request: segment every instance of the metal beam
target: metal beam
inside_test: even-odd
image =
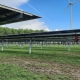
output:
[[[42,51],[43,43],[43,42],[40,42],[41,49]]]
[[[13,15],[12,15],[5,18],[0,18],[0,23],[3,22],[11,21],[17,19],[19,19],[23,17],[23,13],[18,13]]]
[[[68,51],[70,51],[70,42],[68,42]]]

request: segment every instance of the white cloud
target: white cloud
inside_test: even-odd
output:
[[[25,3],[29,1],[30,0],[0,0],[0,4],[12,7],[16,7],[16,8]]]
[[[46,31],[50,31],[47,26],[46,26],[44,22],[37,20],[29,20],[31,21],[26,21],[13,24],[5,25],[6,27],[20,29],[18,28],[27,29],[40,30],[42,29]],[[8,6],[17,8],[21,5],[29,1],[30,0],[0,0],[0,4],[7,5]]]
[[[52,31],[50,29],[46,27],[45,30],[46,31]]]
[[[57,29],[54,31],[60,31],[64,29],[62,29]]]
[[[59,29],[54,30],[57,31],[59,31]]]
[[[40,21],[38,19],[27,21],[15,23],[12,24],[4,25],[6,28],[6,26],[10,28],[11,28],[20,29],[18,28],[23,29],[28,29],[37,30],[41,30],[50,31],[47,26],[46,26],[44,22]]]

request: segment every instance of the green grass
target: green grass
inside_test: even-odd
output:
[[[29,54],[29,48],[28,46],[24,46],[24,48],[20,48],[19,46],[11,45],[13,46],[9,46],[8,49],[5,45],[3,53],[1,50],[0,53],[0,80],[76,80],[74,79],[70,76],[65,74],[56,74],[56,72],[53,76],[51,73],[51,75],[39,72],[35,73],[30,71],[31,70],[26,70],[21,66],[11,63],[7,63],[11,61],[8,59],[13,58],[14,58],[18,59],[16,58],[29,59],[35,59],[37,61],[39,60],[43,62],[53,62],[61,64],[68,64],[74,66],[80,67],[80,47],[79,45],[73,46],[71,46],[71,51],[68,51],[68,47],[64,48],[64,46],[63,45],[59,45],[51,46],[53,45],[46,47],[47,46],[43,46],[43,48],[41,51],[40,46],[38,46],[34,45],[32,49],[32,54]],[[48,65],[44,64],[34,64],[38,67],[39,66],[45,67]]]
[[[8,48],[5,47],[4,51],[0,53],[0,57],[4,56],[17,57],[17,56],[22,57],[28,58],[39,59],[47,61],[51,61],[63,63],[67,63],[75,65],[80,65],[80,47],[78,46],[73,46],[75,47],[71,46],[71,51],[68,51],[67,47],[66,49],[62,46],[50,46],[47,48],[46,49],[45,45],[41,51],[40,47],[38,47],[34,46],[32,49],[32,54],[29,54],[29,48],[27,47],[22,48],[13,46],[11,46]]]
[[[28,71],[26,71],[23,69],[17,66],[8,64],[0,64],[0,80],[39,80],[43,79],[44,80],[47,78],[45,77],[40,75],[40,76],[36,74],[34,74]]]
[[[40,74],[35,74],[31,72],[27,71],[26,71],[23,69],[21,67],[9,64],[0,64],[0,80],[71,80],[73,79],[65,75],[61,75],[57,74],[59,75],[53,74],[55,75],[51,76]]]

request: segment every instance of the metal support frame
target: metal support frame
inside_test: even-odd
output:
[[[23,48],[23,44],[24,43],[20,42],[20,47]]]
[[[68,42],[68,51],[70,51],[70,42]]]
[[[9,45],[9,44],[7,41],[6,43],[7,49]]]
[[[8,17],[4,19],[0,20],[0,22],[12,20],[19,19],[23,17],[23,13],[19,13],[13,16]]]
[[[21,47],[21,42],[19,42],[19,47]]]
[[[29,52],[31,55],[32,49],[32,39],[30,37],[30,43]]]
[[[7,47],[8,48],[9,43],[7,39],[5,43]]]
[[[43,42],[40,42],[41,49],[42,51],[43,43]]]
[[[46,40],[46,49],[48,45],[47,41]]]
[[[64,48],[66,48],[66,42],[63,42]]]
[[[22,48],[22,42],[18,42],[19,47]]]

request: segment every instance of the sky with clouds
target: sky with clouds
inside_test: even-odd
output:
[[[7,25],[3,25],[6,27],[19,29],[19,28],[23,29],[27,29],[40,30],[44,30],[49,31],[48,27],[47,26],[43,21],[39,21],[38,19],[34,20],[33,20],[21,22]],[[1,2],[0,0],[0,4],[1,4],[12,7],[21,9],[21,10],[23,9],[19,8],[22,4],[23,5],[29,1],[30,0],[2,0]]]
[[[70,6],[65,13],[64,12],[65,10],[69,3],[68,4],[68,0],[0,0],[0,4],[6,5],[12,7],[20,9],[30,13],[35,14],[39,16],[43,16],[42,17],[41,19],[37,19],[28,21],[21,22],[7,25],[2,25],[4,26],[12,28],[18,28],[16,29],[20,28],[25,29],[41,30],[41,29],[49,31],[50,30],[61,30],[70,29]],[[74,29],[78,29],[80,26],[80,21],[79,23],[80,19],[79,21],[80,17],[80,13],[79,9],[80,5],[80,2],[79,0],[75,0],[78,1],[79,1],[79,2],[77,2],[73,5],[72,10],[72,24],[73,22],[72,27]],[[72,3],[74,0],[71,0]],[[64,16],[63,14],[64,13]]]

